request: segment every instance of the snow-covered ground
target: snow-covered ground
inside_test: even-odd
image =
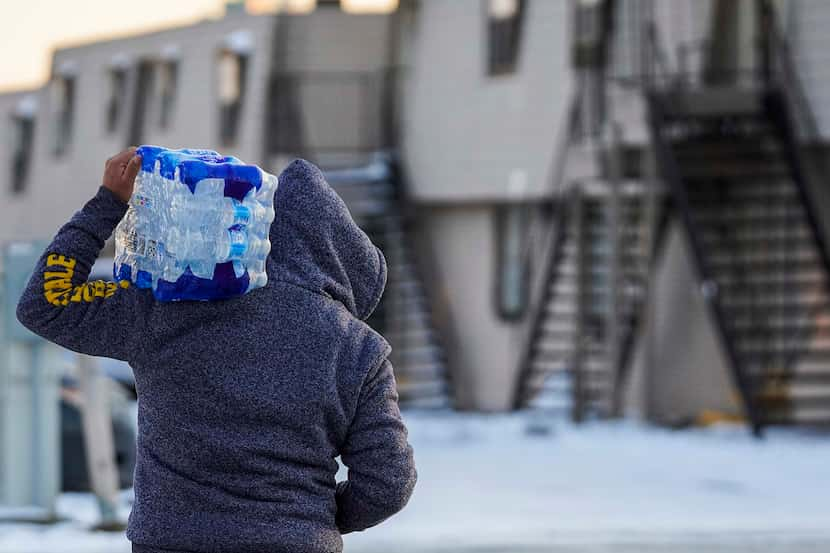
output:
[[[495,416],[411,413],[407,417],[419,472],[419,483],[408,509],[376,529],[346,537],[346,552],[510,552],[574,551],[607,552],[768,551],[791,553],[830,551],[830,436],[794,431],[772,431],[764,441],[753,440],[742,426],[672,432],[628,423],[598,423],[577,427],[559,422],[548,435],[526,432],[532,421],[528,415]],[[60,499],[59,512],[71,520],[52,526],[0,524],[0,553],[127,553],[130,547],[123,536],[86,531],[95,521],[95,503],[89,495],[67,494]],[[129,510],[125,493],[124,515]]]

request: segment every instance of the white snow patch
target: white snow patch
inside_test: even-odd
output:
[[[377,528],[345,537],[346,552],[487,550],[518,552],[530,547],[542,551],[556,545],[618,544],[624,551],[639,550],[640,545],[686,544],[729,547],[797,543],[830,544],[830,481],[827,477],[830,438],[792,430],[770,432],[765,440],[754,440],[744,427],[721,427],[704,430],[668,431],[627,422],[589,424],[579,427],[555,422],[549,435],[529,434],[527,428],[548,422],[525,415],[501,416],[410,413],[406,414],[420,479],[408,508]],[[58,512],[70,520],[51,526],[0,523],[0,553],[127,553],[130,549],[123,535],[89,532],[97,517],[94,499],[84,494],[64,494]],[[130,496],[124,494],[122,516],[128,515]]]
[[[747,535],[830,538],[830,479],[826,478],[830,439],[796,432],[771,432],[763,442],[753,439],[744,427],[724,427],[701,430],[672,431],[646,427],[633,423],[598,423],[577,427],[567,424],[555,425],[550,436],[529,435],[526,431],[531,421],[527,416],[458,416],[451,425],[442,419],[422,415],[408,418],[420,479],[407,510],[371,532],[345,537],[352,550],[380,551],[398,544],[416,544],[424,550],[442,550],[448,546],[537,545],[642,541],[649,543],[713,539],[722,542],[731,536],[745,543]]]

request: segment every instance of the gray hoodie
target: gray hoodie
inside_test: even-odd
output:
[[[342,550],[341,534],[374,526],[405,506],[416,480],[412,451],[400,416],[388,342],[363,322],[378,304],[385,284],[386,264],[382,254],[352,220],[345,205],[312,164],[298,159],[282,173],[275,197],[276,217],[271,229],[272,251],[267,263],[268,286],[226,301],[157,303],[149,290],[111,283],[86,281],[91,266],[127,207],[104,187],[58,233],[41,258],[18,306],[18,319],[33,332],[74,351],[128,361],[134,369],[139,399],[135,501],[127,533],[136,551],[334,553]],[[335,484],[338,454],[349,468],[348,481]]]

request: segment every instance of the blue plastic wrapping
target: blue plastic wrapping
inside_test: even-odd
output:
[[[137,177],[127,213],[116,229],[116,248],[114,276],[117,281],[126,280],[141,288],[151,288],[158,301],[226,299],[246,293],[267,284],[266,260],[270,251],[269,230],[274,217],[273,195],[277,185],[277,177],[229,156],[223,156],[215,151],[190,149],[172,150],[156,146],[141,146],[136,153],[142,157],[142,167]]]

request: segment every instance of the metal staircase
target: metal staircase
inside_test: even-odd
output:
[[[644,216],[646,198],[643,187],[636,182],[618,186],[616,195],[608,180],[574,184],[565,202],[558,211],[558,227],[543,302],[545,306],[536,322],[516,400],[517,407],[530,407],[570,415],[576,422],[591,417],[609,417],[618,410],[619,383],[631,351],[644,299],[650,252],[649,225]]]
[[[830,423],[830,300],[827,271],[820,235],[798,168],[793,166],[786,132],[767,111],[761,93],[745,92],[741,110],[687,113],[676,107],[695,103],[691,92],[681,101],[674,95],[652,95],[650,102],[652,123],[661,169],[672,191],[674,201],[686,229],[701,280],[701,288],[711,310],[748,417],[756,431],[769,424]],[[782,109],[781,102],[775,102],[775,109]]]
[[[663,88],[652,86],[647,93],[650,128],[660,170],[671,192],[674,206],[686,230],[703,292],[746,415],[756,435],[770,424],[830,424],[830,253],[816,212],[805,153],[821,139],[791,59],[789,47],[778,25],[772,1],[759,0],[759,63],[753,84],[718,89],[711,86],[693,90],[684,89],[680,80]],[[830,173],[820,164],[815,167],[824,186]]]
[[[380,304],[368,322],[386,337],[392,347],[391,361],[394,366],[401,406],[408,407],[439,408],[451,406],[450,390],[444,350],[431,320],[431,315],[423,283],[414,264],[406,218],[401,208],[396,167],[388,155],[378,153],[369,164],[360,167],[325,171],[327,179],[345,201],[354,219],[384,253],[388,266],[387,287]]]

